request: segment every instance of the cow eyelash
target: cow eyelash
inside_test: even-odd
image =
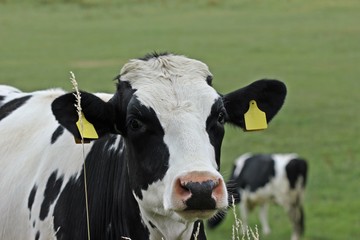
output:
[[[136,131],[140,130],[143,126],[143,123],[139,120],[137,118],[133,118],[128,121],[128,126],[132,131]]]
[[[217,120],[221,125],[225,124],[226,114],[224,111],[221,111],[218,116]]]

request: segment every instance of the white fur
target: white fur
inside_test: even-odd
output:
[[[12,94],[13,93],[19,93],[22,92],[18,89],[14,87],[5,85],[0,85],[0,96],[7,96]]]

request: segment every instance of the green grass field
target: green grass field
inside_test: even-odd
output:
[[[234,158],[245,152],[296,152],[308,159],[310,170],[307,190],[305,199],[306,225],[305,239],[317,240],[360,239],[360,98],[360,2],[356,0],[222,0],[204,0],[198,1],[182,0],[127,0],[119,2],[112,0],[42,1],[0,0],[0,84],[10,84],[27,91],[58,86],[70,90],[69,71],[74,72],[81,88],[90,91],[115,91],[112,79],[129,58],[136,58],[153,51],[168,51],[186,55],[206,62],[214,75],[214,85],[222,94],[261,78],[279,78],[288,85],[288,96],[284,107],[265,132],[246,133],[228,126],[222,152],[222,172],[227,178]],[[260,239],[279,240],[290,238],[290,224],[284,212],[278,206],[270,207],[271,235]],[[207,231],[209,239],[231,239],[232,214],[229,214],[224,224],[214,231]],[[256,214],[252,214],[249,225],[259,224]]]

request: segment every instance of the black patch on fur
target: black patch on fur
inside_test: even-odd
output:
[[[158,228],[150,221],[148,221],[149,225],[154,229]]]
[[[307,176],[307,163],[304,159],[300,159],[296,158],[289,161],[285,168],[286,170],[287,177],[289,181],[290,185],[290,188],[294,189],[296,184],[296,182],[299,177],[303,177],[303,188],[306,184]]]
[[[64,133],[64,127],[60,126],[59,125],[52,135],[51,140],[51,144],[54,144],[59,137]]]
[[[259,155],[254,155],[245,160],[245,162],[239,176],[233,176],[234,178],[232,180],[236,188],[247,189],[254,193],[257,189],[266,185],[275,175],[275,164],[273,160],[270,155],[266,155],[258,154]]]
[[[30,212],[31,212],[35,197],[37,189],[37,187],[35,184],[30,192],[28,199],[28,208]]]
[[[136,89],[133,89],[129,82],[125,81],[120,81],[120,77],[118,82],[117,85],[117,91],[109,102],[114,106],[115,110],[115,116],[114,125],[115,131],[113,132],[124,136],[126,133],[126,123],[127,111],[130,100],[131,100]]]
[[[155,52],[147,54],[143,57],[139,58],[139,60],[147,61],[151,59],[161,57],[159,56],[164,56],[171,55],[167,52],[162,52],[160,53]]]
[[[121,151],[125,142],[121,139],[116,151],[109,151],[108,147],[113,145],[116,139],[117,135],[107,135],[95,141],[91,149],[86,158],[87,178],[88,190],[88,199],[89,203],[91,239],[122,239],[122,237],[127,237],[133,239],[149,239],[149,231],[142,223],[139,207],[130,188],[129,179],[138,177],[134,175],[129,176],[126,159],[126,153]],[[75,175],[67,182],[56,203],[54,210],[54,231],[57,231],[56,236],[58,240],[87,239],[86,215],[85,206],[83,171],[81,170],[80,176]]]
[[[224,123],[219,122],[219,120],[220,114],[224,114],[224,119],[226,118],[225,114],[226,114],[223,103],[221,98],[218,98],[213,105],[211,109],[211,112],[206,122],[206,130],[208,134],[210,139],[210,143],[213,145],[215,152],[215,156],[217,165],[219,171],[220,167],[221,147],[225,131],[224,130]]]
[[[5,96],[0,95],[0,106],[1,104],[1,100],[2,102],[5,98]]]
[[[125,138],[127,149],[128,158],[132,160],[128,162],[129,175],[135,177],[130,177],[130,186],[141,200],[142,196],[141,190],[146,190],[150,184],[162,179],[169,167],[169,159],[170,153],[164,141],[164,137],[165,133],[155,112],[152,108],[148,108],[140,103],[139,99],[133,98],[129,103],[127,121],[127,129],[125,134]],[[133,120],[139,121],[141,124],[141,128],[137,130],[132,130],[130,126]]]
[[[37,187],[35,184],[30,192],[28,199],[28,203],[29,215],[29,221],[31,218],[31,212],[35,197],[37,189]]]
[[[36,225],[36,221],[34,219],[33,223],[33,227],[34,229]]]
[[[190,240],[202,240],[206,240],[207,238],[205,232],[204,225],[202,220],[197,220],[199,221],[194,222],[194,225],[193,232],[192,232]],[[197,234],[197,238],[195,239],[195,237]],[[199,226],[199,230],[198,232],[198,228]],[[200,223],[200,227],[199,225]]]
[[[13,112],[24,104],[25,104],[27,100],[28,100],[32,97],[30,94],[29,96],[25,96],[20,98],[14,99],[6,103],[0,107],[0,121],[11,114]]]
[[[213,78],[210,74],[208,77],[207,75],[206,81],[209,86],[212,86],[212,82]]]
[[[44,220],[47,216],[49,212],[49,209],[52,203],[54,202],[58,195],[60,191],[63,181],[63,175],[58,178],[57,177],[57,170],[50,175],[50,176],[47,182],[46,187],[44,193],[44,199],[41,206],[40,213],[39,218],[40,216],[40,220]]]
[[[35,240],[39,240],[40,236],[40,232],[38,230],[35,236]]]

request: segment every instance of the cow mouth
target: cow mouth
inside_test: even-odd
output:
[[[178,215],[184,219],[189,220],[193,220],[193,221],[201,219],[204,220],[204,219],[208,219],[215,215],[218,210],[219,209],[204,209],[200,210],[186,209],[182,211],[175,211]]]

